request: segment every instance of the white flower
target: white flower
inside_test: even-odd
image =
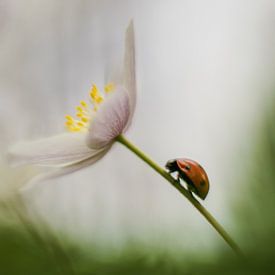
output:
[[[50,178],[70,173],[87,166],[91,165],[103,157],[111,147],[116,137],[125,132],[131,122],[135,107],[136,97],[135,63],[134,32],[133,22],[130,23],[126,31],[123,74],[120,83],[111,82],[105,86],[105,97],[94,84],[90,92],[90,101],[81,101],[77,109],[77,120],[70,116],[66,116],[66,127],[69,132],[56,136],[31,142],[23,142],[12,147],[9,152],[9,158],[12,164],[17,165],[23,165],[30,164],[51,167],[51,169],[35,178],[31,183]]]

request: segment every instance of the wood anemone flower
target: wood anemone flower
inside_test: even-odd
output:
[[[104,88],[104,93],[101,93],[96,85],[92,85],[89,95],[89,101],[81,101],[77,109],[76,118],[67,115],[65,124],[68,132],[55,136],[31,142],[22,142],[15,145],[9,151],[9,159],[13,165],[25,165],[30,164],[51,167],[47,171],[35,177],[31,183],[70,173],[93,164],[103,157],[109,150],[112,146],[116,137],[125,132],[130,125],[135,108],[136,98],[135,56],[134,31],[133,21],[131,21],[126,31],[123,73],[120,81],[110,81]]]

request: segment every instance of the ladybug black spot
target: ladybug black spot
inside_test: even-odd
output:
[[[204,186],[206,184],[205,181],[201,181],[200,184],[200,186]]]

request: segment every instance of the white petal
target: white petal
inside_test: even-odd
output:
[[[124,55],[124,59],[123,66],[120,66],[116,63],[112,64],[109,59],[108,65],[105,69],[105,77],[106,83],[112,82],[118,85],[124,86],[127,91],[129,95],[130,113],[129,119],[125,127],[124,132],[131,123],[132,117],[135,109],[136,101],[136,84],[135,61],[135,47],[134,30],[133,21],[131,21],[127,28],[125,35]]]
[[[135,109],[136,101],[136,82],[135,61],[135,45],[134,26],[133,21],[131,21],[126,31],[125,42],[124,66],[123,85],[125,87],[129,94],[130,102],[130,117],[128,122],[126,126],[126,128],[130,125],[133,114]]]
[[[87,144],[90,148],[97,149],[101,148],[111,143],[115,137],[122,133],[129,119],[130,113],[130,106],[129,95],[124,87],[118,87],[104,102],[97,112],[95,117],[91,124],[87,138]]]
[[[39,165],[52,166],[65,165],[73,163],[89,158],[98,152],[87,147],[85,139],[86,135],[83,133],[66,133],[64,134],[47,138],[31,142],[24,142],[17,144],[11,148],[8,154],[8,157],[11,163],[15,165],[34,164]]]
[[[60,168],[53,168],[46,172],[40,174],[36,176],[30,181],[22,188],[21,187],[21,191],[26,191],[33,187],[37,184],[43,182],[47,180],[53,179],[57,177],[63,176],[77,171],[81,169],[89,166],[93,164],[99,160],[107,153],[110,148],[110,146],[109,146],[97,151],[97,154],[96,154],[89,158],[78,162],[73,164],[68,165]]]

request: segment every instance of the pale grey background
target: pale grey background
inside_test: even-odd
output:
[[[124,34],[127,25],[133,17],[136,30],[138,101],[133,123],[126,136],[161,164],[174,157],[188,157],[198,160],[208,172],[212,187],[204,204],[230,232],[237,237],[233,213],[234,199],[241,196],[237,187],[242,183],[236,181],[236,175],[243,173],[241,162],[249,161],[246,154],[252,141],[258,119],[264,109],[273,84],[274,70],[274,18],[275,1],[203,1],[144,1],[107,1],[1,0],[0,5],[0,109],[1,147],[4,153],[8,145],[20,140],[33,139],[63,132],[64,114],[72,113],[79,100],[85,98],[92,82],[103,85],[104,69],[111,63],[113,68],[121,58]],[[145,244],[148,248],[158,247],[196,251],[199,247],[202,251],[224,245],[217,235],[189,203],[147,166],[128,151],[117,144],[99,163],[82,171],[37,187],[25,195],[31,209],[35,209],[57,229],[94,242],[101,247],[119,247],[129,240]],[[20,181],[9,168],[2,157],[1,164],[2,189],[10,188],[14,181]]]

